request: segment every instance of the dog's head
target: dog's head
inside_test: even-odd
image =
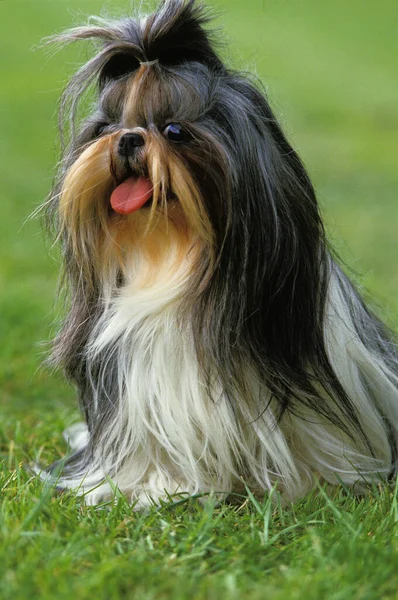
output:
[[[233,173],[241,125],[232,123],[239,113],[228,73],[213,50],[203,27],[207,19],[205,11],[190,1],[172,0],[163,3],[157,12],[144,19],[127,19],[74,29],[61,36],[61,42],[97,37],[101,44],[101,51],[75,75],[64,94],[62,106],[71,108],[72,120],[80,97],[91,83],[95,83],[97,100],[94,112],[71,132],[71,143],[66,153],[54,202],[61,231],[70,255],[79,262],[87,278],[107,279],[126,268],[130,258],[138,246],[160,251],[156,238],[167,244],[167,238],[177,234],[191,245],[205,247],[209,263],[215,260],[216,237],[227,227],[230,178]],[[106,271],[111,264],[113,273]]]
[[[63,109],[70,108],[73,122],[78,101],[91,83],[96,85],[97,101],[94,112],[72,131],[51,210],[57,212],[62,233],[70,252],[85,270],[96,278],[100,272],[109,279],[104,266],[117,257],[121,269],[137,243],[147,243],[157,232],[176,229],[200,248],[209,269],[213,270],[226,250],[230,259],[238,253],[237,260],[248,260],[247,253],[260,253],[268,263],[275,262],[282,234],[285,254],[294,255],[296,241],[280,221],[294,218],[301,221],[303,233],[310,228],[312,237],[317,235],[317,213],[311,187],[304,170],[284,138],[262,93],[245,77],[226,68],[214,50],[204,26],[208,19],[206,11],[193,0],[166,0],[153,15],[143,19],[128,19],[73,29],[59,38],[63,42],[92,38],[99,40],[101,49],[73,78],[66,91],[62,103]],[[291,205],[293,193],[306,196],[304,207],[302,200]],[[236,251],[237,235],[241,251]]]

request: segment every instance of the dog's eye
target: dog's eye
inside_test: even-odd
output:
[[[174,123],[171,123],[165,128],[164,133],[165,137],[172,142],[181,143],[188,141],[190,139],[190,135],[187,130],[182,127],[182,125]]]
[[[95,137],[98,137],[102,135],[105,131],[109,125],[108,123],[104,122],[100,122],[95,126],[94,133]]]

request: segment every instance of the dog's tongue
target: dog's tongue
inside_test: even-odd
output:
[[[120,214],[127,215],[141,208],[150,198],[153,192],[153,187],[151,182],[149,179],[142,177],[130,177],[117,187],[113,192],[110,199],[111,205],[114,211]]]

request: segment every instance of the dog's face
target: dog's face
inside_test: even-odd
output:
[[[149,64],[131,63],[122,53],[113,57],[103,68],[99,78],[99,98],[97,110],[83,125],[74,143],[73,160],[66,172],[60,194],[59,211],[62,222],[73,242],[74,252],[83,262],[98,263],[98,270],[103,272],[105,264],[117,256],[121,269],[136,246],[145,247],[156,259],[169,238],[178,235],[187,244],[205,247],[208,257],[212,256],[216,242],[213,222],[222,219],[224,233],[227,226],[227,205],[232,172],[231,164],[234,160],[228,147],[237,148],[239,140],[227,139],[227,132],[220,122],[224,109],[220,96],[222,85],[206,66],[200,64],[164,69],[156,62]],[[125,61],[128,66],[127,74],[122,71]]]
[[[100,278],[103,285],[113,279],[110,270],[126,271],[126,263],[138,248],[148,250],[157,259],[159,251],[178,236],[183,242],[185,255],[194,246],[198,259],[195,271],[201,273],[202,281],[211,279],[215,266],[225,262],[224,270],[238,271],[248,262],[252,247],[254,258],[269,252],[277,269],[281,222],[291,210],[288,204],[296,176],[300,176],[305,187],[308,183],[305,173],[284,138],[264,96],[248,78],[226,67],[214,51],[203,25],[206,21],[201,7],[192,2],[168,0],[160,10],[144,20],[129,19],[105,26],[71,30],[65,39],[100,38],[103,48],[73,79],[63,100],[73,112],[89,83],[96,85],[97,105],[92,115],[82,123],[72,139],[55,197],[59,199],[55,208],[68,251],[87,281]],[[316,210],[316,206],[310,193],[300,210]],[[286,237],[284,252],[295,242]]]

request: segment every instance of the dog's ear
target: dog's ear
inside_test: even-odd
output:
[[[305,373],[306,366],[313,363],[314,350],[322,336],[320,318],[326,283],[321,267],[324,250],[323,228],[313,187],[302,163],[284,135],[264,95],[246,78],[234,72],[219,80],[218,95],[207,115],[212,121],[212,131],[217,133],[228,158],[229,196],[208,205],[212,223],[222,222],[224,212],[228,212],[226,232],[221,231],[217,242],[219,258],[217,270],[205,295],[202,313],[206,314],[207,306],[211,306],[213,315],[209,315],[209,337],[217,330],[215,338],[230,337],[219,349],[243,347],[253,352],[253,360],[260,364],[268,359],[270,373],[276,364],[288,382],[292,378],[291,373]],[[228,298],[228,310],[222,305],[217,309],[217,299],[221,297]],[[222,363],[227,364],[232,358],[224,356]]]

